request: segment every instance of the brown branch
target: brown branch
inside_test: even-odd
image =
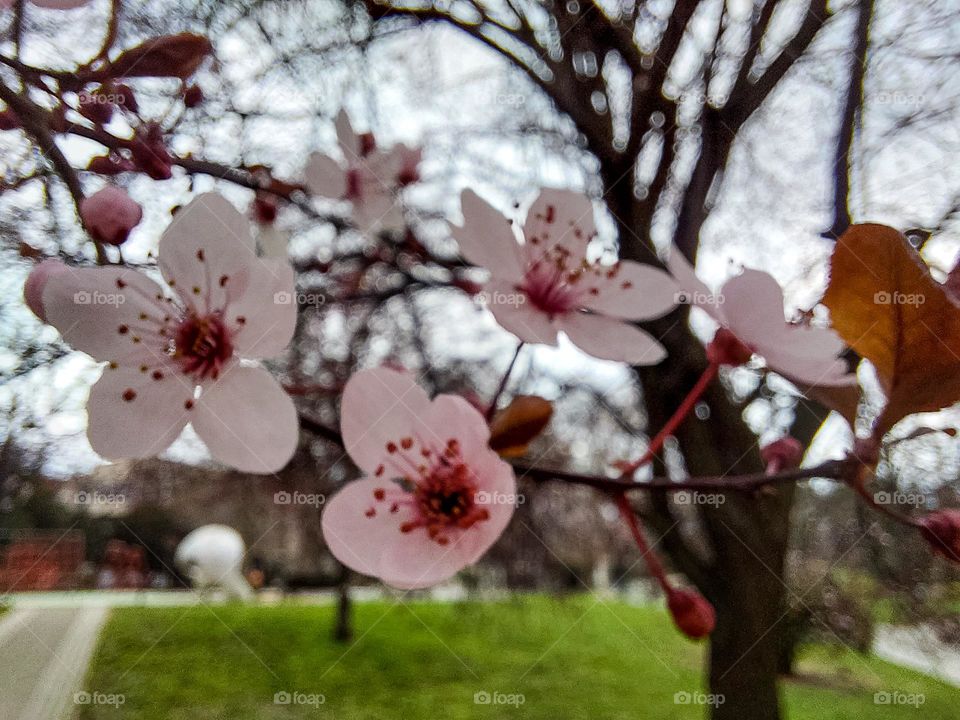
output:
[[[729,101],[721,111],[722,120],[730,129],[732,135],[757,110],[800,56],[804,53],[828,18],[828,0],[812,0],[810,5],[799,29],[792,39],[788,42],[779,55],[769,66],[760,78],[751,83],[749,79],[749,72],[743,74],[732,90]]]
[[[85,197],[79,177],[57,144],[49,123],[50,115],[35,105],[24,95],[20,95],[0,81],[0,97],[17,116],[25,129],[34,139],[39,150],[50,162],[68,189],[73,200],[78,218],[80,217],[80,206]],[[107,264],[108,260],[103,245],[94,240],[98,264]]]
[[[851,216],[849,206],[850,174],[850,156],[859,121],[859,117],[863,103],[864,83],[869,42],[869,30],[873,12],[873,2],[869,0],[861,0],[858,9],[857,23],[854,32],[855,42],[850,61],[849,77],[844,108],[835,149],[834,166],[834,217],[832,225],[827,234],[834,239],[838,237],[851,225]]]

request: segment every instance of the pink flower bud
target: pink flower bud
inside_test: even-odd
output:
[[[123,172],[133,171],[137,169],[135,164],[129,159],[114,155],[105,155],[92,158],[88,164],[87,170],[104,175],[117,175]]]
[[[120,245],[127,240],[130,232],[142,219],[142,208],[123,190],[114,186],[107,186],[81,202],[80,213],[84,225],[92,237],[99,242],[114,245]]]
[[[691,590],[670,589],[667,601],[668,608],[678,629],[689,638],[700,639],[712,634],[716,624],[716,616],[713,606],[698,592]]]
[[[713,339],[708,345],[706,350],[709,361],[716,364],[734,366],[744,365],[752,357],[753,351],[728,329],[721,326],[716,333]]]
[[[9,109],[7,110],[0,111],[0,131],[19,129],[21,125],[19,117]]]
[[[46,321],[42,298],[45,287],[50,277],[62,273],[69,272],[69,268],[61,261],[57,259],[49,258],[36,265],[29,274],[24,285],[24,299],[26,304],[41,321]]]
[[[204,95],[202,90],[197,84],[192,84],[186,88],[183,95],[183,101],[186,108],[194,108],[200,105],[204,99]]]
[[[932,512],[921,518],[919,522],[919,527],[923,536],[932,547],[935,552],[956,563],[960,564],[960,510],[953,509]]]
[[[97,124],[106,124],[112,119],[115,109],[115,105],[108,86],[102,85],[93,91],[84,90],[79,93],[78,104],[78,109],[81,115]]]
[[[761,457],[770,472],[777,472],[798,467],[804,453],[803,446],[794,437],[786,436],[768,444],[760,450]]]

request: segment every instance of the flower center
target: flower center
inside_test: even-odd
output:
[[[223,367],[233,354],[233,347],[229,331],[224,322],[221,314],[217,312],[201,317],[191,313],[182,320],[177,328],[174,341],[174,358],[186,374],[191,375],[200,380],[208,378],[217,379]]]
[[[402,438],[399,443],[389,442],[386,446],[390,468],[382,464],[377,470],[376,477],[389,476],[391,469],[397,472],[396,487],[391,489],[377,489],[373,495],[376,502],[366,513],[369,518],[377,513],[377,503],[384,503],[392,514],[398,511],[402,504],[413,508],[412,518],[402,523],[399,530],[405,533],[421,528],[426,529],[430,538],[443,546],[450,542],[449,532],[456,530],[464,530],[489,518],[489,511],[476,503],[477,488],[474,474],[461,457],[458,442],[451,438],[441,453],[424,446],[416,448],[413,438]]]
[[[542,255],[528,264],[523,280],[518,289],[526,294],[531,303],[538,309],[551,316],[567,313],[580,307],[582,298],[586,295],[596,296],[616,285],[627,290],[631,285],[629,281],[619,282],[618,277],[620,270],[619,263],[608,265],[589,261],[585,258],[575,258],[568,248],[557,244],[544,251]]]

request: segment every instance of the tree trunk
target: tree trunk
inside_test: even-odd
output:
[[[705,672],[710,694],[718,701],[709,708],[714,720],[779,720],[778,653],[781,639],[778,621],[785,609],[784,567],[793,490],[792,485],[748,496],[736,493],[724,494],[722,503],[698,506],[698,516],[711,549],[710,565],[699,574],[701,592],[715,605],[718,626],[710,641],[709,669]],[[676,433],[690,476],[752,473],[762,469],[757,438],[744,423],[741,408],[731,403],[720,383],[715,383],[703,397],[710,411],[706,421],[691,415]],[[666,346],[669,358],[656,367],[639,369],[650,431],[661,427],[706,367],[703,347],[687,327],[684,308],[645,327]],[[613,185],[606,199],[620,224],[621,257],[646,262],[656,261],[647,242],[643,242],[634,229],[650,219],[635,217],[637,206],[631,191]],[[685,232],[698,233],[701,213],[687,215]],[[690,226],[692,215],[697,215],[695,228]]]
[[[353,639],[352,606],[352,599],[350,593],[350,571],[344,566],[337,590],[338,594],[337,600],[336,619],[333,636],[334,641],[338,643],[347,643]]]

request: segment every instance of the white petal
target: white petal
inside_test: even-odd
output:
[[[203,313],[223,309],[229,297],[237,297],[247,285],[251,265],[256,261],[255,244],[250,221],[222,196],[214,193],[207,193],[197,197],[176,213],[171,224],[163,234],[159,242],[158,261],[163,276],[185,303]]]
[[[254,262],[248,285],[238,299],[229,303],[226,310],[227,326],[240,328],[233,338],[234,349],[239,356],[249,358],[267,358],[281,354],[292,339],[295,330],[297,313],[297,301],[294,282],[294,270],[286,260],[261,258]]]
[[[193,411],[192,422],[194,429],[218,461],[245,472],[256,473],[274,473],[284,468],[296,449],[299,435],[297,414],[293,402],[276,381],[264,368],[234,365],[215,382],[205,385]]]
[[[461,195],[461,205],[464,218],[463,225],[452,227],[452,235],[458,243],[461,253],[469,262],[489,270],[495,278],[518,282],[522,279],[523,273],[520,247],[509,220],[471,190],[465,190]]]
[[[558,318],[558,325],[575,345],[585,352],[598,358],[615,361],[627,362],[634,365],[653,365],[666,358],[666,352],[662,345],[647,333],[623,322],[603,316],[572,312]]]
[[[87,407],[88,417],[87,435],[93,450],[106,459],[143,458],[160,454],[178,437],[192,415],[185,405],[193,398],[194,384],[173,369],[159,368],[142,372],[137,369],[107,367],[91,390]]]
[[[634,320],[646,320],[660,317],[676,306],[680,286],[670,275],[649,265],[626,260],[620,262],[616,267],[614,276],[601,275],[598,280],[586,275],[581,281],[590,287],[597,287],[597,294],[586,293],[581,304],[586,308],[614,318]]]
[[[132,269],[113,266],[100,268],[72,268],[49,275],[43,291],[42,302],[47,322],[58,329],[66,342],[76,349],[87,353],[96,359],[137,366],[144,362],[151,364],[164,361],[166,341],[158,334],[170,305],[164,300],[161,288],[146,276]]]
[[[319,153],[314,153],[309,157],[304,172],[304,178],[307,188],[311,194],[330,199],[341,199],[345,195],[347,188],[346,174],[342,166],[334,160],[327,156]]]

